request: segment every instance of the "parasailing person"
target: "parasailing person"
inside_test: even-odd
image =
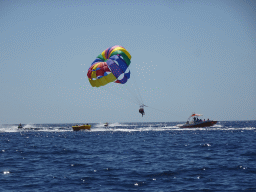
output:
[[[143,104],[140,106],[139,113],[143,114],[142,115],[142,118],[144,114],[145,116],[144,107],[148,107],[147,106]]]

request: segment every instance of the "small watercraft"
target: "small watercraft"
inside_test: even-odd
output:
[[[87,125],[82,125],[78,126],[80,125],[72,126],[73,130],[73,131],[86,130],[90,130],[91,126],[92,125],[85,124]]]
[[[204,115],[200,114],[197,114],[193,113],[188,119],[186,123],[184,124],[178,124],[177,127],[184,128],[188,128],[205,127],[209,127],[215,125],[218,121],[211,120],[207,119],[209,120],[204,120],[197,118]]]
[[[19,123],[18,128],[23,128],[21,124],[20,125]]]
[[[104,126],[107,127],[108,125],[108,123],[105,123]]]

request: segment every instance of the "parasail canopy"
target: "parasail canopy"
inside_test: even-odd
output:
[[[110,47],[102,52],[92,63],[87,73],[88,79],[92,87],[100,87],[112,82],[123,84],[125,84],[130,77],[130,72],[128,67],[130,64],[131,56],[127,50],[124,47],[117,45],[116,46]]]

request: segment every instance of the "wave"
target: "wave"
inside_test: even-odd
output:
[[[91,130],[88,131],[93,132],[129,132],[134,132],[157,131],[217,131],[221,130],[228,131],[237,131],[252,130],[256,130],[256,128],[253,123],[252,126],[245,125],[245,127],[239,126],[241,127],[236,127],[231,125],[227,126],[219,123],[211,127],[201,128],[182,128],[175,126],[177,125],[171,125],[175,123],[122,123],[117,122],[113,123],[109,123],[108,127],[104,127],[105,123],[92,124]],[[23,128],[22,129],[18,129],[18,125],[12,124],[14,125],[0,125],[0,132],[15,132],[30,131],[53,132],[69,132],[73,131],[72,126],[74,124],[35,124],[32,123],[28,124],[23,124]]]

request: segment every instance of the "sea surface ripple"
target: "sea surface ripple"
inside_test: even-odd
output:
[[[17,125],[0,125],[0,191],[132,191],[256,191],[256,121],[223,121],[210,128],[181,129],[175,126],[180,122],[144,123],[110,123],[108,128],[100,124],[92,124],[91,130],[74,132],[71,127],[74,124],[54,124],[24,125],[23,129],[17,129]]]

